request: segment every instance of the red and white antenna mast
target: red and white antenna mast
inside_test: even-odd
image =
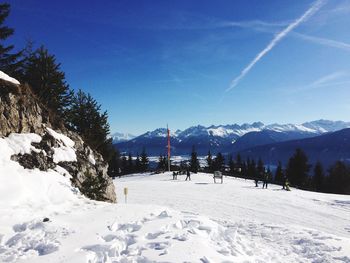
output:
[[[170,170],[170,131],[168,127],[168,123],[167,125],[167,137],[168,141],[167,141],[168,157],[168,170],[170,173],[171,168]]]

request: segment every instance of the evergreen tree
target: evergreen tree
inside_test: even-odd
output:
[[[241,162],[241,174],[243,177],[247,177],[247,163],[245,162]]]
[[[109,164],[108,170],[108,174],[114,177],[115,176],[120,175],[121,171],[121,160],[120,153],[118,149],[115,149],[113,155]]]
[[[139,154],[137,152],[137,156],[135,160],[135,170],[138,174],[140,172],[142,168],[141,167],[141,163]]]
[[[236,163],[238,167],[241,167],[242,166],[242,162],[241,155],[239,154],[237,154],[236,159]]]
[[[79,90],[72,100],[72,103],[68,113],[69,125],[70,128],[80,134],[86,143],[93,149],[101,153],[105,161],[109,162],[114,154],[114,148],[112,144],[112,139],[108,138],[109,132],[108,115],[106,111],[101,114],[101,106],[92,98],[90,94],[85,94],[83,91]]]
[[[16,78],[21,79],[22,74],[21,69],[23,61],[21,58],[21,51],[13,54],[14,45],[6,45],[5,42],[9,37],[13,35],[14,29],[10,28],[4,24],[6,20],[10,13],[10,5],[7,3],[0,3],[0,70],[11,76]]]
[[[143,148],[141,155],[141,162],[140,160],[141,166],[141,170],[142,172],[146,172],[148,170],[149,162],[149,161],[145,148]]]
[[[208,154],[206,159],[207,163],[207,168],[208,172],[212,172],[213,170],[213,161],[212,156],[210,151],[209,149]]]
[[[276,168],[274,181],[278,183],[283,183],[284,179],[283,171],[281,162],[279,160],[278,164],[277,168]]]
[[[61,119],[66,120],[66,116],[67,109],[70,105],[73,94],[65,80],[65,74],[60,68],[60,64],[56,62],[56,59],[54,55],[49,54],[47,49],[42,46],[34,52],[32,52],[26,60],[24,72],[24,79],[32,88],[34,92],[43,104],[45,105],[61,118]]]
[[[157,169],[160,170],[164,170],[162,171],[166,170],[166,165],[167,165],[166,163],[167,159],[164,155],[164,158],[160,153],[160,155],[158,159],[158,164]]]
[[[127,174],[128,163],[127,158],[124,153],[121,158],[121,166],[122,174]]]
[[[258,176],[257,173],[257,169],[256,164],[254,159],[250,160],[250,158],[248,158],[247,161],[247,176],[250,178],[256,178]]]
[[[225,159],[221,153],[220,151],[216,156],[213,162],[213,165],[214,171],[222,171],[224,168],[225,163]]]
[[[133,173],[134,171],[134,166],[131,153],[129,153],[128,158],[128,164],[127,169],[128,173]]]
[[[192,148],[190,164],[190,168],[191,172],[197,173],[199,169],[200,168],[199,163],[197,156],[197,153],[195,149],[195,146],[192,147]]]
[[[262,173],[263,174],[265,169],[264,164],[261,158],[259,158],[257,166],[257,177],[261,177]],[[261,179],[263,178],[259,178]]]
[[[318,161],[315,166],[314,169],[314,175],[312,179],[314,188],[317,191],[322,191],[323,189],[324,181],[325,177],[323,169],[322,164]]]
[[[235,163],[231,154],[230,154],[228,158],[228,162],[229,168],[230,173],[233,174],[235,173]]]
[[[106,199],[104,196],[106,192],[106,189],[108,184],[107,180],[100,175],[93,177],[89,172],[85,172],[85,180],[82,182],[80,191],[86,196],[91,199],[101,201],[105,201]]]
[[[339,161],[338,161],[330,168],[327,189],[328,192],[340,194],[350,194],[350,169],[343,162]]]
[[[287,168],[287,175],[292,185],[298,186],[299,187],[303,187],[307,184],[308,178],[308,173],[310,169],[310,165],[308,163],[308,159],[306,155],[302,150],[298,148],[296,150],[294,154],[289,160]]]

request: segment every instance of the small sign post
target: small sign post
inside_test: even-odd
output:
[[[126,204],[127,202],[128,189],[127,187],[124,188],[125,202]]]

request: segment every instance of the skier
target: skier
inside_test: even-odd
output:
[[[177,180],[177,177],[178,173],[174,171],[173,174],[173,180]]]
[[[285,186],[285,190],[287,191],[291,191],[289,186],[289,182],[287,177],[286,179]]]
[[[190,172],[189,168],[188,170],[187,168],[187,176],[185,180],[186,182],[188,178],[190,182],[191,181]]]
[[[268,173],[265,171],[264,177],[263,180],[263,188],[266,187],[266,189],[267,189],[269,177]]]
[[[256,176],[254,180],[255,182],[255,187],[258,187],[259,178],[257,177]],[[263,176],[262,172],[260,172],[259,177],[262,178],[263,178]]]
[[[285,174],[283,177],[283,188],[281,189],[286,190],[286,188],[287,178]]]

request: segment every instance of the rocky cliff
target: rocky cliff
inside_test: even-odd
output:
[[[68,130],[56,120],[52,121],[55,118],[53,114],[43,106],[31,91],[30,87],[23,85],[19,85],[0,79],[0,137],[4,137],[8,136],[12,133],[35,133],[41,137],[41,141],[35,144],[30,154],[20,154],[12,156],[12,159],[17,161],[23,166],[28,169],[32,169],[36,168],[42,170],[52,169],[57,171],[66,176],[70,175],[72,184],[80,189],[82,193],[91,198],[112,202],[116,202],[116,197],[114,185],[111,179],[107,174],[108,164],[105,162],[100,154],[92,150],[82,139],[78,134]],[[100,194],[97,195],[89,193],[88,187],[96,187],[91,185],[91,181],[100,183],[99,190]]]

